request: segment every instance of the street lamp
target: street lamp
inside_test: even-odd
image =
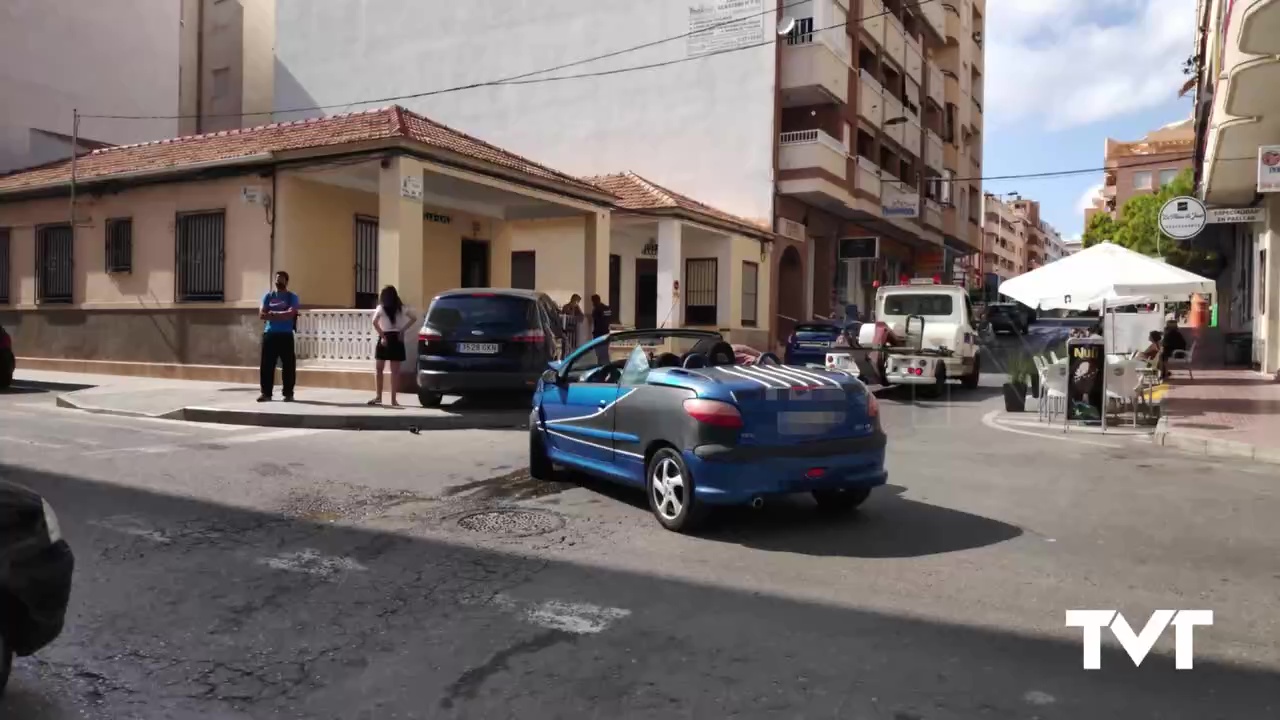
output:
[[[883,126],[887,127],[907,122],[908,118],[904,116],[896,116],[898,117],[891,118],[884,121]]]

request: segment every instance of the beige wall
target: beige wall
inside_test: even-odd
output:
[[[495,265],[504,265],[505,282],[510,283],[510,252],[535,251],[536,289],[549,294],[558,304],[565,305],[573,294],[589,296],[584,287],[586,276],[586,217],[542,220],[513,222],[506,223],[510,242],[506,257],[500,260],[495,257]]]
[[[269,285],[270,261],[270,222],[264,207],[242,201],[242,188],[249,186],[268,191],[270,183],[254,176],[141,187],[98,197],[85,193],[77,201],[77,226],[75,231],[73,305],[49,306],[54,308],[125,309],[206,306],[256,307]],[[175,303],[175,229],[177,213],[209,210],[226,210],[224,284],[226,303]],[[11,227],[11,284],[13,304],[20,308],[34,308],[36,300],[34,227],[43,224],[65,222],[68,217],[67,198],[0,203],[0,227]],[[132,272],[108,274],[105,270],[105,220],[126,217],[133,219]]]
[[[306,306],[350,308],[355,300],[355,221],[357,214],[377,218],[379,206],[377,194],[306,180],[306,171],[285,171],[277,179],[276,255],[274,268],[289,272],[291,288]]]

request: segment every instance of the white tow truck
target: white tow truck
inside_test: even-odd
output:
[[[977,388],[980,376],[982,360],[976,318],[966,290],[960,286],[941,284],[934,280],[917,278],[904,285],[883,286],[877,291],[875,303],[875,322],[862,324],[855,343],[847,349],[835,349],[827,354],[826,365],[829,369],[865,368],[862,375],[875,375],[884,385],[914,385],[931,394],[941,394],[943,386],[950,380],[959,380],[965,388]]]

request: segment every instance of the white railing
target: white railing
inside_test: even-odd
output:
[[[928,167],[940,172],[944,169],[944,151],[943,144],[940,137],[935,133],[931,131],[926,131],[925,162]]]
[[[881,195],[881,172],[879,167],[868,158],[858,156],[856,165],[858,173],[855,186],[877,197]]]
[[[865,69],[860,69],[859,74],[859,98],[858,109],[859,113],[878,127],[885,120],[884,109],[884,90],[877,80]]]
[[[781,133],[779,143],[783,145],[818,143],[822,144],[836,152],[847,155],[847,149],[843,143],[821,130],[815,129],[795,131]]]
[[[933,99],[939,108],[945,107],[945,78],[940,67],[932,60],[927,63],[928,81],[928,96]]]
[[[378,337],[372,325],[373,310],[309,310],[299,313],[296,331],[296,352],[299,360],[335,361],[346,361],[373,360]]]

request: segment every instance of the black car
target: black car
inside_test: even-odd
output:
[[[432,300],[419,333],[417,375],[419,400],[423,407],[439,407],[443,394],[460,395],[500,392],[532,393],[548,363],[561,358],[565,336],[559,306],[546,294],[528,289],[455,289],[439,294]]]
[[[792,334],[788,337],[784,351],[784,363],[790,366],[817,365],[821,366],[825,365],[827,353],[841,338],[846,331],[845,327],[830,321],[817,321],[819,322],[800,323],[796,325]]]
[[[1010,332],[1016,334],[1027,334],[1031,321],[1029,315],[1023,307],[1016,303],[994,303],[986,305],[986,319],[992,332]]]
[[[69,600],[74,561],[71,549],[62,538],[56,515],[39,495],[21,486],[0,482],[0,694],[7,683],[13,656],[29,656],[49,644],[61,633]]]
[[[0,389],[8,388],[11,384],[16,365],[16,359],[13,350],[11,336],[5,331],[3,327],[0,327]]]

